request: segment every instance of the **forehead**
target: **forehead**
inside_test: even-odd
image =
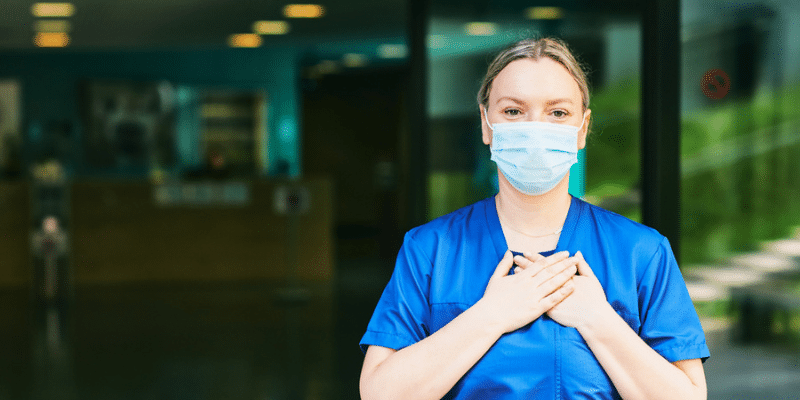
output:
[[[559,98],[571,98],[576,105],[582,104],[580,88],[575,80],[564,66],[548,57],[543,57],[538,60],[527,58],[516,60],[508,64],[497,76],[492,83],[490,94],[490,103],[506,96],[528,101],[545,100]]]

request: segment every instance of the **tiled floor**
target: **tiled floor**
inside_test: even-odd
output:
[[[305,291],[287,291],[274,284],[93,287],[77,289],[74,301],[66,306],[37,306],[27,291],[0,291],[0,359],[0,399],[171,399],[358,399],[358,374],[362,358],[357,344],[392,268],[388,263],[361,262],[343,266],[335,285],[306,286]],[[726,331],[723,325],[712,341],[712,358],[705,364],[709,383],[709,399],[800,399],[800,357],[796,350],[734,345],[718,333]]]
[[[308,291],[282,292],[279,286],[266,284],[227,285],[140,286],[80,288],[70,305],[46,306],[33,302],[27,294],[19,291],[3,294],[1,337],[4,342],[0,355],[4,361],[0,367],[0,399],[324,399],[357,398],[358,337],[350,337],[357,327],[366,325],[366,321],[348,322],[361,312],[342,309],[342,305],[359,305],[361,301],[337,298],[332,286],[305,287]],[[349,359],[352,365],[342,365],[339,359]],[[340,355],[344,350],[353,354],[348,357]]]

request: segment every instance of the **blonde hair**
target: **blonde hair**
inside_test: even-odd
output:
[[[480,88],[477,98],[479,105],[488,106],[489,98],[492,82],[505,67],[515,60],[527,58],[538,60],[544,57],[548,57],[564,66],[578,84],[582,97],[583,111],[589,108],[589,91],[586,73],[566,44],[562,40],[554,38],[541,38],[539,39],[525,39],[512,44],[497,55],[489,66]]]

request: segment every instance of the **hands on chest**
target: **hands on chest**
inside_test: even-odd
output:
[[[570,257],[566,251],[544,257],[537,253],[514,256],[509,250],[497,266],[491,278],[481,301],[491,318],[505,333],[515,330],[546,314],[560,324],[578,329],[603,317],[611,308],[600,283],[580,252]]]

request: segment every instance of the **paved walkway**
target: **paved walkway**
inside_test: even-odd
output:
[[[761,347],[733,347],[712,350],[714,359],[706,364],[706,372],[709,389],[708,400],[761,399],[800,399],[800,366],[796,355],[793,357]]]
[[[712,357],[705,363],[709,400],[768,399],[800,399],[800,349],[768,344],[755,344],[743,345],[731,340],[732,324],[728,319],[704,319],[703,323]],[[731,288],[766,282],[770,280],[768,273],[800,269],[800,234],[792,238],[765,243],[759,252],[734,257],[725,265],[694,268],[685,273],[687,285],[694,300],[699,302],[730,299]]]
[[[712,356],[704,365],[708,386],[708,400],[793,399],[800,399],[800,352],[791,349],[764,345],[738,345],[730,340],[730,323],[725,320],[704,319],[703,323]]]

